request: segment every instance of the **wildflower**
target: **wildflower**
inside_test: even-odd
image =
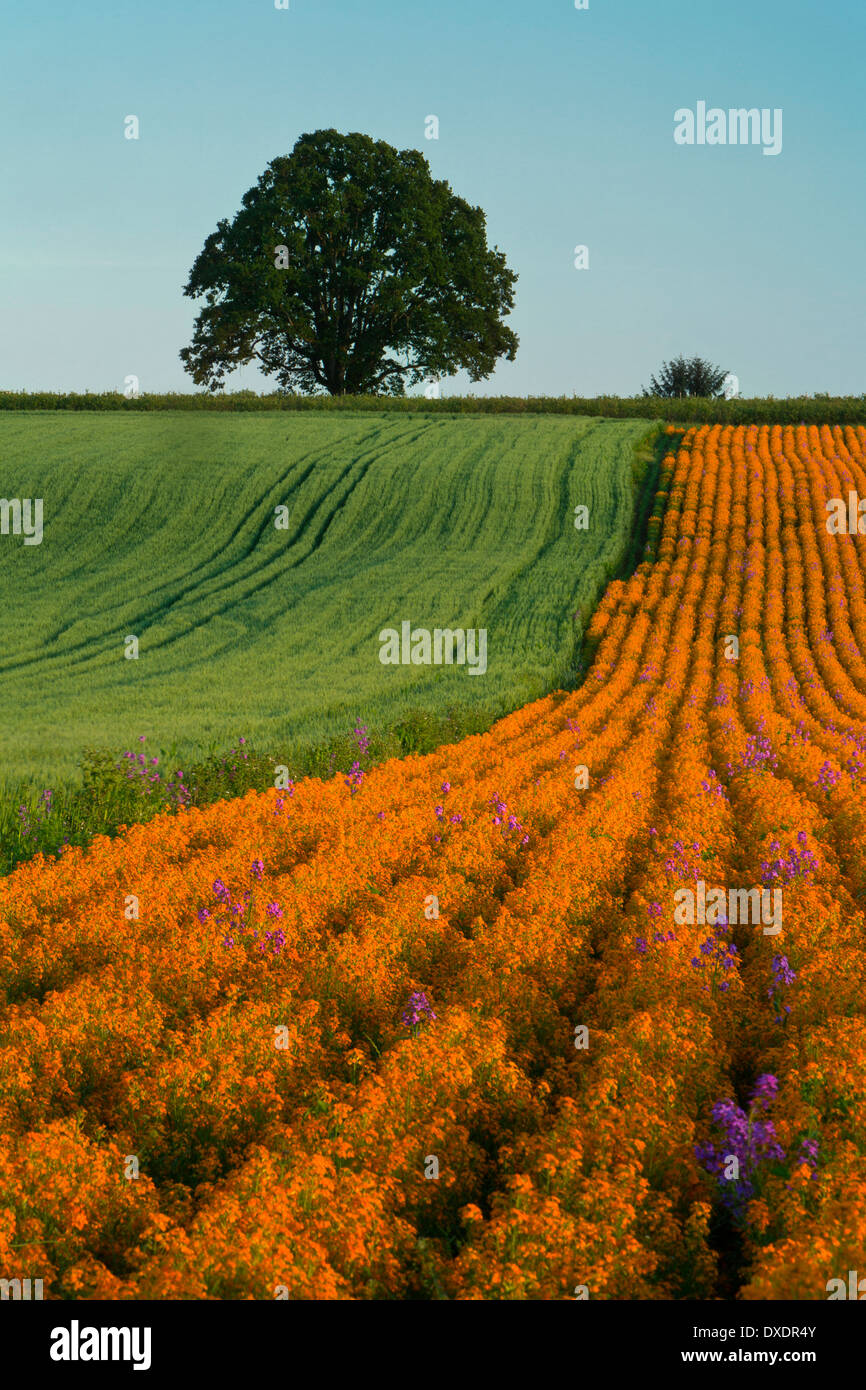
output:
[[[785,1153],[777,1139],[773,1122],[763,1117],[778,1091],[778,1079],[770,1074],[763,1074],[757,1081],[752,1092],[749,1109],[746,1113],[731,1099],[718,1102],[712,1108],[712,1121],[724,1134],[721,1144],[706,1143],[696,1146],[695,1155],[707,1172],[716,1176],[721,1190],[722,1202],[741,1223],[744,1218],[746,1206],[759,1189],[761,1176],[770,1164],[784,1161]],[[737,1158],[739,1177],[735,1179],[726,1177],[730,1157]]]
[[[798,878],[806,879],[820,868],[819,862],[808,847],[808,838],[805,832],[801,831],[796,838],[799,849],[793,845],[786,856],[762,862],[761,866],[763,886],[769,887],[778,882],[790,882]],[[771,852],[778,852],[780,848],[779,841],[773,841],[770,846]]]
[[[360,787],[363,780],[364,773],[357,759],[352,765],[347,776],[344,778],[344,782],[349,788],[352,795],[354,795]]]
[[[790,1005],[779,1003],[784,989],[796,981],[797,976],[790,966],[787,956],[782,955],[774,955],[772,961],[773,980],[767,992],[768,997],[774,1005],[778,1011],[775,1015],[775,1022],[780,1023],[784,1022],[787,1016],[791,1011]]]
[[[826,759],[820,769],[815,784],[829,793],[838,782],[840,778],[841,774],[838,770],[834,769],[831,763]],[[849,761],[854,764],[854,758]]]
[[[778,759],[767,736],[759,733],[754,733],[748,737],[745,748],[740,755],[743,770],[776,770],[778,766]]]
[[[435,1015],[424,991],[416,991],[411,994],[408,1003],[401,1014],[401,1022],[413,1030],[414,1036],[422,1020],[432,1021],[436,1019]]]

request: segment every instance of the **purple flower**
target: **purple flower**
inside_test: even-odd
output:
[[[796,973],[792,970],[786,956],[774,955],[772,962],[773,979],[767,993],[768,997],[779,1011],[775,1015],[775,1022],[782,1023],[791,1012],[790,1005],[779,1003],[783,990],[797,979]]]
[[[716,1127],[723,1132],[720,1144],[707,1143],[696,1146],[695,1155],[706,1171],[716,1177],[722,1194],[722,1202],[738,1222],[743,1223],[747,1204],[755,1196],[763,1172],[771,1164],[785,1161],[785,1153],[777,1140],[773,1123],[762,1117],[778,1090],[778,1080],[770,1074],[764,1074],[758,1080],[753,1090],[749,1109],[746,1113],[731,1099],[717,1102],[712,1108],[712,1119]],[[737,1158],[738,1174],[736,1178],[727,1176],[730,1158]]]
[[[364,773],[357,759],[352,765],[347,776],[344,778],[344,782],[349,788],[352,795],[359,789],[363,780]]]
[[[411,994],[407,1005],[401,1015],[401,1022],[406,1026],[416,1030],[424,1017],[429,1021],[435,1020],[436,1016],[424,992],[416,991]]]
[[[761,1075],[755,1085],[753,1092],[753,1101],[761,1100],[766,1107],[777,1094],[779,1085],[778,1079],[773,1075],[768,1073]]]
[[[746,746],[740,755],[743,770],[775,770],[778,766],[778,759],[767,736],[759,733],[754,733],[747,738]]]
[[[820,868],[820,863],[808,848],[808,836],[801,830],[796,837],[800,850],[792,845],[786,857],[778,857],[780,846],[778,841],[773,841],[770,845],[770,852],[778,855],[774,860],[762,861],[761,865],[763,886],[768,888],[779,882],[785,883],[800,878],[806,879]]]
[[[833,768],[832,764],[826,759],[820,768],[815,785],[829,793],[839,780],[841,775],[839,771]],[[852,758],[849,762],[853,765],[848,769],[853,772],[857,770],[857,766],[852,766],[858,761]]]

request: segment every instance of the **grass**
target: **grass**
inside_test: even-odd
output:
[[[587,615],[628,551],[635,512],[634,447],[646,432],[646,423],[575,418],[465,418],[338,414],[242,415],[8,413],[0,417],[4,497],[44,499],[43,544],[25,547],[22,536],[0,535],[0,754],[9,802],[22,788],[56,787],[77,773],[83,749],[137,750],[139,734],[169,750],[184,769],[245,738],[271,753],[288,747],[298,764],[347,734],[359,718],[383,739],[411,718],[437,720],[458,709],[455,729],[486,721],[577,677],[579,646],[575,612]],[[382,666],[378,632],[408,619],[416,626],[488,629],[488,673],[473,678],[465,666]],[[590,531],[575,531],[572,512],[579,502],[590,506]],[[288,530],[273,526],[277,506],[289,508]],[[138,660],[124,659],[126,638],[139,639]]]

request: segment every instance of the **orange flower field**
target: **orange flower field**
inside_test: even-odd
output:
[[[49,862],[37,857],[0,882],[0,971],[6,1002],[0,1015],[0,1264],[6,1277],[44,1278],[46,1299],[826,1299],[828,1283],[866,1264],[866,538],[828,529],[828,500],[866,494],[866,428],[704,427],[671,435],[644,561],[630,580],[610,584],[588,632],[594,660],[579,690],[555,693],[459,744],[369,770],[162,816]],[[700,918],[706,901],[741,902],[751,892],[776,915],[743,922],[729,908]]]

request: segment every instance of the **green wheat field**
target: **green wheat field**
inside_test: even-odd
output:
[[[577,656],[575,613],[588,614],[626,554],[635,516],[635,445],[646,434],[647,422],[541,417],[525,418],[359,415],[214,416],[32,413],[0,415],[1,496],[43,500],[43,540],[36,546],[11,533],[0,539],[0,752],[3,779],[52,783],[74,771],[84,748],[130,749],[139,734],[190,759],[245,737],[261,748],[323,740],[360,720],[382,727],[412,708],[437,712],[457,704],[504,712],[570,679]],[[487,672],[472,678],[466,666],[383,666],[378,633],[407,620],[415,626],[487,629]],[[574,508],[589,507],[589,530],[575,529]],[[131,636],[138,638],[138,659],[124,656]]]

